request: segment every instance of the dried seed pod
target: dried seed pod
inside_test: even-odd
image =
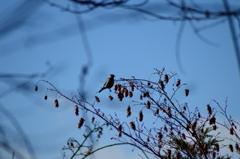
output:
[[[118,84],[117,89],[120,93],[121,91],[122,85],[120,84]]]
[[[161,132],[158,132],[157,135],[158,140],[162,140],[162,138],[163,136]]]
[[[230,128],[229,130],[231,135],[233,135],[234,134],[233,129],[234,128]]]
[[[217,126],[215,125],[213,125],[213,130],[216,130],[217,128]]]
[[[77,117],[79,114],[79,107],[76,105],[74,108],[74,112]]]
[[[100,99],[96,96],[95,95],[95,100],[96,102],[100,102]]]
[[[134,87],[135,87],[133,83],[131,82],[129,82],[129,86],[131,87],[131,91],[134,91]]]
[[[131,122],[129,123],[131,128],[135,131],[136,129],[136,127],[134,122]]]
[[[92,120],[92,124],[94,122],[95,118],[93,115],[91,122]]]
[[[110,94],[109,99],[109,100],[113,100],[113,98]]]
[[[238,150],[239,148],[239,146],[236,142],[235,147],[235,149]]]
[[[118,134],[118,137],[122,137],[122,133],[120,131]]]
[[[147,101],[146,104],[146,108],[149,109],[150,109],[151,104],[150,101]]]
[[[168,83],[169,79],[168,75],[166,73],[164,76],[164,82],[167,83]]]
[[[38,88],[36,84],[35,87],[35,91],[38,91]]]
[[[215,149],[218,153],[219,151],[219,147],[218,143],[213,145],[215,146]]]
[[[181,80],[179,78],[176,83],[176,87],[177,87],[181,84]]]
[[[162,91],[163,90],[165,89],[165,85],[164,85],[163,81],[160,80],[159,83],[161,87]]]
[[[212,116],[212,118],[210,118],[209,123],[211,125],[216,123],[216,119],[215,116]]]
[[[117,91],[118,89],[118,85],[116,85],[118,84],[114,85],[114,90]]]
[[[196,131],[195,130],[197,124],[197,120],[195,120],[195,121],[191,126],[192,131]]]
[[[151,84],[149,80],[147,84],[149,87]]]
[[[78,123],[78,127],[80,130],[85,120],[82,118],[81,117]]]
[[[159,115],[159,109],[157,107],[154,113],[154,115],[155,117],[158,113]]]
[[[165,113],[166,113],[165,109],[161,109],[162,112]]]
[[[133,95],[132,91],[129,91],[129,97],[132,98],[133,96]]]
[[[170,135],[174,135],[174,133],[172,131],[168,134]]]
[[[55,99],[54,102],[55,103],[55,107],[59,107],[59,104],[57,99]]]
[[[183,110],[186,111],[186,106],[183,106]]]
[[[140,100],[144,99],[143,98],[142,94],[140,94]]]
[[[119,100],[122,101],[123,97],[124,97],[122,92],[118,92],[118,94],[117,95]]]
[[[121,132],[122,130],[122,125],[119,125],[118,130],[118,132]]]
[[[143,114],[141,110],[139,113],[139,121],[141,122],[143,119]]]
[[[185,95],[188,96],[189,94],[189,89],[185,89]]]
[[[168,130],[166,126],[165,124],[163,130],[164,128],[164,131],[168,132]]]
[[[212,110],[209,104],[207,105],[206,106],[209,116],[210,115],[212,114]]]
[[[124,93],[125,97],[128,97],[129,93],[128,95],[128,91],[125,87],[124,89]]]
[[[145,92],[143,97],[149,97],[149,92],[147,92],[149,91]]]
[[[47,96],[46,94],[44,97],[44,98],[46,101],[48,97]]]
[[[201,118],[201,114],[199,112],[198,114],[198,118]]]
[[[172,117],[171,110],[171,108],[169,106],[167,109],[167,113],[170,119]]]
[[[126,117],[132,116],[131,115],[131,108],[129,104],[126,110],[127,116]]]
[[[186,126],[186,129],[188,132],[190,127],[188,123]]]
[[[232,153],[233,151],[233,147],[230,143],[229,148]]]
[[[185,141],[186,138],[184,133],[182,133],[182,137]]]
[[[74,147],[74,144],[73,143],[69,141],[68,143],[67,143],[69,147]]]
[[[147,142],[150,142],[150,140],[148,136],[146,139]]]

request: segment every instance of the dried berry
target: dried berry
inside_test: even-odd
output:
[[[55,103],[55,107],[59,107],[59,104],[57,99],[55,99],[54,102]]]
[[[48,97],[47,96],[46,94],[44,97],[44,98],[46,101]]]
[[[189,94],[189,89],[185,89],[185,95],[188,96]]]
[[[129,123],[131,128],[135,131],[136,129],[136,127],[134,122],[131,122]]]
[[[78,123],[78,128],[80,129],[82,126],[85,120],[82,118],[81,118]]]
[[[79,107],[76,105],[74,108],[74,112],[77,117],[79,114]]]

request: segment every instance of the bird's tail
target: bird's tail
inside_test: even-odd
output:
[[[106,88],[101,88],[98,93],[99,93],[105,89]]]

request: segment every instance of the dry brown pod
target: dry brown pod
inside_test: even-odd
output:
[[[189,94],[189,89],[185,89],[185,95],[188,96]]]
[[[139,121],[141,122],[143,119],[143,114],[141,110],[139,113]]]
[[[78,127],[80,130],[85,120],[82,118],[81,117],[78,123]]]
[[[136,129],[136,127],[134,122],[131,122],[129,123],[131,128],[135,131]]]
[[[55,103],[55,107],[59,107],[59,103],[57,99],[55,99],[54,102]]]

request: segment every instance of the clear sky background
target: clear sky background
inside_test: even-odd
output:
[[[44,79],[52,83],[66,95],[76,94],[78,88],[86,90],[87,99],[93,102],[95,93],[101,88],[109,74],[115,74],[116,78],[129,78],[133,76],[148,79],[149,75],[154,72],[154,68],[160,69],[165,67],[166,71],[176,72],[183,82],[187,83],[191,94],[186,98],[180,94],[176,96],[181,103],[188,102],[190,107],[198,107],[206,113],[205,105],[210,103],[213,98],[223,106],[228,97],[228,112],[235,119],[239,121],[239,114],[240,76],[229,28],[227,21],[216,26],[202,31],[201,34],[215,45],[210,45],[198,38],[187,21],[182,34],[180,46],[180,60],[185,73],[182,72],[177,62],[176,53],[176,41],[181,22],[160,20],[132,11],[121,9],[99,9],[81,16],[85,26],[87,38],[92,52],[92,64],[87,75],[85,84],[78,82],[82,67],[87,63],[87,59],[75,15],[46,4],[39,0],[33,2],[29,0],[23,1],[12,0],[1,2],[0,11],[0,75],[7,73],[12,74],[33,74],[37,73],[35,78],[22,87],[15,87],[15,83],[21,84],[29,80],[25,78],[0,78],[0,101],[2,109],[0,115],[1,126],[7,135],[8,141],[13,143],[12,146],[25,154],[26,150],[18,133],[6,114],[4,114],[3,107],[15,117],[30,140],[32,144],[37,158],[47,158],[54,159],[61,158],[61,149],[66,143],[68,138],[72,137],[82,141],[83,130],[77,130],[77,124],[79,117],[74,116],[73,111],[74,105],[59,97],[60,107],[56,109],[52,101],[59,96],[54,93],[49,93],[49,100],[43,100],[48,84],[39,83],[39,91],[35,92],[34,87],[38,80]],[[126,158],[139,158],[137,149],[133,151],[128,147],[122,146],[97,153],[97,158],[105,158],[112,153],[115,159]],[[120,103],[116,100],[112,101],[107,101],[108,91],[103,91],[99,96],[102,100],[102,107],[106,108],[106,114],[116,112],[125,116],[125,110],[130,101]],[[221,1],[212,0],[210,5],[207,0],[200,3],[203,7],[220,11],[224,11]],[[166,3],[156,3],[152,9],[161,14],[178,14],[173,10],[168,10]],[[106,129],[100,145],[112,143],[109,138],[115,134]],[[206,22],[193,22],[199,27],[216,22],[208,21]],[[238,2],[233,0],[228,2],[235,8],[240,6]],[[48,69],[52,70],[45,76],[40,75]],[[19,19],[21,23],[11,23],[14,18]],[[71,3],[62,0],[60,3],[66,6]],[[0,151],[4,155],[10,159],[11,154],[6,154]],[[239,26],[236,21],[237,32],[239,36]],[[15,10],[23,2],[22,8]],[[26,8],[30,12],[21,12]],[[28,7],[32,3],[38,4]],[[151,1],[154,5],[156,1]],[[5,137],[1,135],[1,140]]]

